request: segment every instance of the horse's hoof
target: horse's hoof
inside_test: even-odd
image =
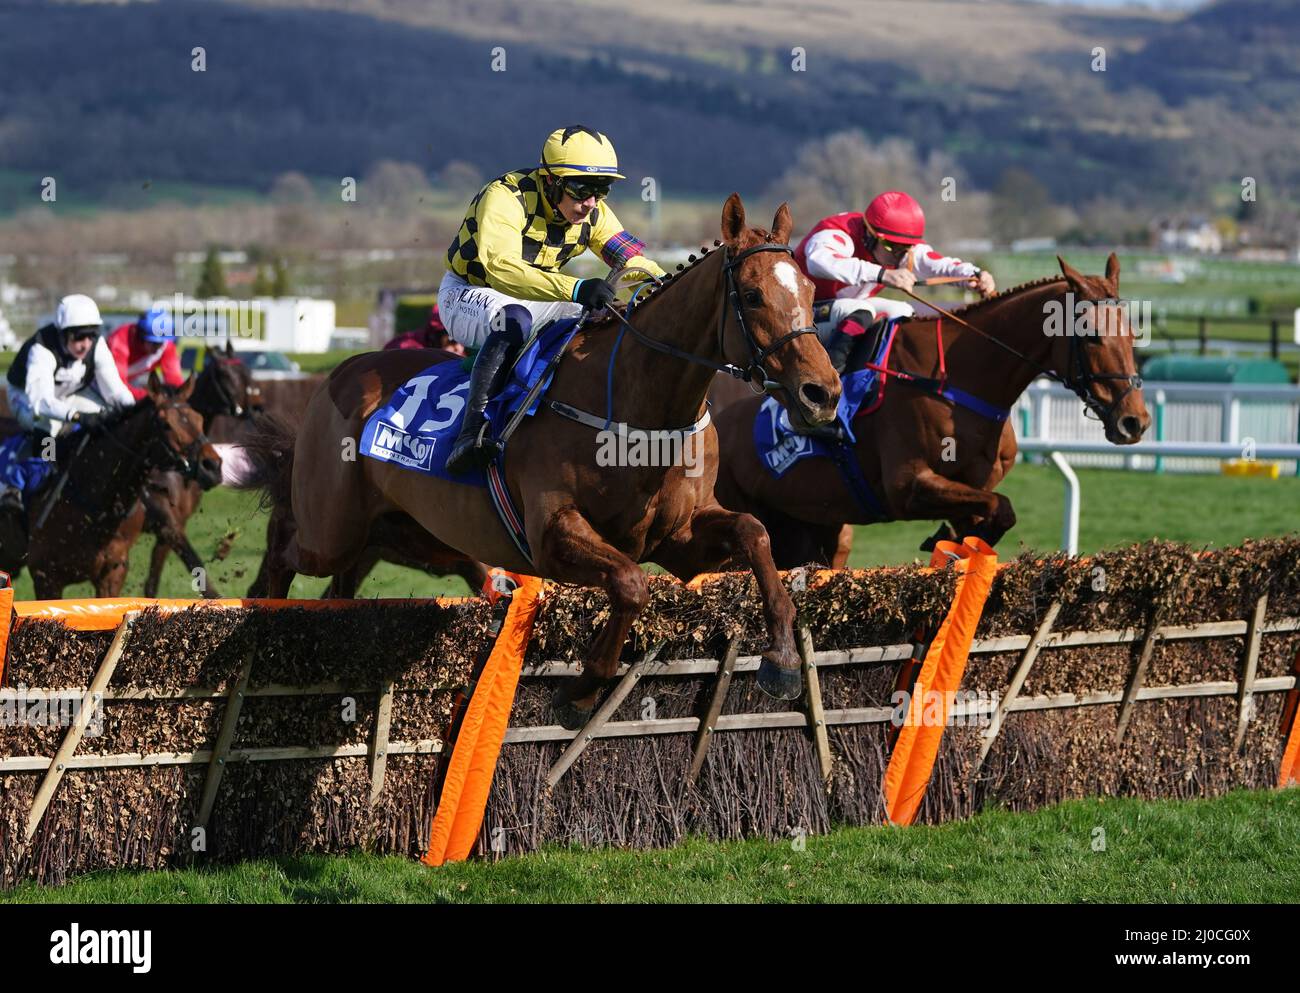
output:
[[[956,532],[948,522],[943,522],[933,535],[926,539],[920,546],[920,551],[933,552],[938,541],[948,541],[955,542],[960,540]]]
[[[758,668],[757,681],[758,688],[767,695],[778,700],[795,700],[801,695],[803,687],[801,672],[799,668],[786,668],[779,666],[764,655]]]
[[[591,718],[594,711],[594,707],[584,709],[576,706],[571,702],[560,699],[558,692],[552,697],[552,708],[556,722],[567,730],[576,731],[584,728]]]

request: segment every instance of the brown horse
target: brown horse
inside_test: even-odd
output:
[[[391,513],[377,518],[372,522],[366,546],[356,564],[344,573],[334,576],[330,584],[322,594],[323,598],[353,599],[361,583],[380,561],[422,571],[437,577],[453,574],[461,576],[472,594],[482,593],[490,572],[483,563],[466,557],[437,540],[408,515],[401,513]]]
[[[778,478],[771,475],[756,454],[752,431],[759,400],[736,403],[717,418],[723,456],[717,487],[718,500],[728,508],[755,514],[770,531],[775,562],[784,569],[808,563],[833,564],[847,558],[842,526],[890,520],[947,520],[956,536],[977,535],[993,545],[1016,521],[1010,500],[993,490],[1013,465],[1017,449],[1011,426],[936,394],[938,379],[946,371],[946,385],[1007,411],[1035,377],[1045,371],[1072,388],[1104,425],[1107,439],[1118,445],[1137,443],[1150,423],[1134,361],[1132,331],[1118,296],[1119,261],[1111,254],[1104,277],[1082,275],[1058,258],[1063,275],[1026,284],[955,311],[956,318],[914,318],[900,323],[888,360],[884,398],[876,411],[853,421],[856,444],[850,454],[887,517],[864,507],[831,458],[803,458]],[[1046,315],[1068,307],[1071,300],[1088,302],[1099,335],[1049,334]]]
[[[37,599],[59,598],[67,584],[89,580],[100,598],[120,595],[127,574],[130,548],[137,538],[144,518],[139,505],[145,481],[154,469],[173,468],[198,479],[201,484],[213,485],[220,480],[221,461],[204,435],[200,416],[187,403],[193,384],[192,379],[170,396],[155,374],[150,375],[147,396],[86,438],[79,432],[59,438],[58,464],[66,468],[66,481],[43,525],[35,525],[63,470],[57,470],[31,500],[28,515],[30,534],[23,556],[17,547],[0,548],[1,567],[16,576],[25,563],[31,570]]]
[[[490,572],[483,563],[465,557],[437,540],[406,514],[393,513],[374,519],[366,548],[354,566],[345,573],[334,576],[322,594],[322,598],[352,599],[374,567],[381,561],[425,572],[433,577],[444,577],[450,574],[461,575],[472,594],[482,592]],[[720,372],[713,377],[707,398],[713,416],[733,402],[754,396],[754,391],[744,381]],[[261,566],[246,595],[251,598],[267,597],[268,575],[265,553]],[[273,514],[268,524],[267,550],[277,545],[275,537],[284,523]],[[463,356],[457,351],[440,355],[428,355],[426,366]],[[845,557],[851,544],[851,528],[846,528]],[[280,432],[290,430],[286,424]]]
[[[143,530],[156,536],[144,589],[145,597],[156,597],[167,557],[174,551],[191,573],[204,568],[204,562],[190,543],[186,530],[187,521],[197,511],[204,488],[194,479],[171,470],[159,470],[152,473],[146,485],[140,512],[144,514]],[[194,382],[188,404],[201,415],[203,432],[209,434],[216,417],[222,415],[242,420],[254,417],[264,409],[261,393],[247,366],[236,357],[228,341],[224,350],[205,348],[202,371]],[[201,591],[205,597],[213,598],[221,596],[206,576]]]
[[[772,562],[766,534],[753,517],[724,510],[713,497],[718,437],[707,421],[705,399],[714,372],[735,360],[808,424],[827,424],[836,413],[840,384],[823,350],[810,335],[812,285],[789,259],[790,210],[778,208],[771,233],[746,226],[741,198],[733,193],[722,209],[722,245],[664,282],[624,317],[616,313],[579,329],[556,373],[545,405],[519,425],[504,463],[504,481],[522,517],[532,560],[516,548],[483,489],[434,478],[376,459],[339,457],[346,440],[358,439],[368,416],[401,385],[427,367],[429,352],[396,350],[358,355],[339,366],[310,400],[298,437],[266,446],[290,472],[289,484],[267,479],[270,496],[283,508],[267,566],[269,595],[283,596],[295,572],[327,577],[347,572],[361,559],[373,520],[396,511],[407,514],[449,549],[515,571],[606,590],[610,601],[610,618],[593,642],[583,672],[556,694],[558,717],[567,727],[579,727],[590,715],[602,686],[614,675],[629,628],[649,599],[647,578],[637,563],[653,560],[684,581],[741,557],[756,574],[770,637],[759,679],[766,691],[787,699],[797,696],[802,683],[793,635],[794,606]],[[602,466],[598,434],[575,415],[605,410],[608,373],[614,413],[630,431],[659,431],[682,439],[702,429],[700,474],[679,458],[670,466]]]

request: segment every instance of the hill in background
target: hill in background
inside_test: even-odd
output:
[[[261,0],[238,4],[178,0],[167,4],[18,4],[0,8],[0,55],[6,100],[0,107],[0,211],[32,205],[40,176],[57,176],[63,194],[90,202],[139,203],[142,184],[182,183],[267,190],[275,177],[292,169],[316,176],[358,176],[380,159],[412,161],[432,172],[461,159],[488,175],[532,161],[541,138],[552,125],[582,119],[617,136],[623,158],[635,176],[652,175],[669,191],[762,190],[786,170],[800,145],[846,128],[860,127],[873,137],[906,136],[922,155],[943,151],[979,187],[991,189],[1012,165],[1030,172],[1062,203],[1082,204],[1098,197],[1174,205],[1229,191],[1247,174],[1259,180],[1262,196],[1296,188],[1300,175],[1295,136],[1300,119],[1300,6],[1281,0],[1225,0],[1191,12],[1086,9],[1029,3],[958,0],[815,0],[811,3],[661,1],[631,16],[596,0],[526,3],[521,0]],[[71,37],[97,40],[86,58],[52,60]],[[193,47],[206,49],[206,72],[190,71]],[[1091,71],[1092,51],[1106,48],[1107,71]],[[795,46],[806,51],[806,71],[790,69]],[[492,71],[493,48],[504,49],[506,72]]]

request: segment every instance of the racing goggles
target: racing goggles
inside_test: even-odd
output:
[[[610,181],[584,181],[573,179],[567,179],[562,182],[561,187],[563,193],[577,202],[581,202],[593,197],[598,201],[606,198],[610,191]]]

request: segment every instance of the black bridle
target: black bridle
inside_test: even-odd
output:
[[[1041,375],[1058,382],[1070,389],[1083,402],[1085,409],[1094,413],[1103,424],[1107,424],[1119,404],[1133,391],[1142,388],[1143,382],[1139,375],[1120,373],[1093,373],[1084,360],[1083,347],[1100,343],[1100,334],[1080,335],[1069,329],[1070,347],[1064,374],[1048,368],[1002,340],[908,290],[902,292],[947,318],[967,328],[1036,370]],[[1109,405],[1103,404],[1090,388],[1094,383],[1111,380],[1126,383],[1126,388],[1115,397]],[[1090,301],[1095,307],[1100,301]]]
[[[1094,335],[1071,334],[1070,353],[1067,361],[1068,370],[1065,376],[1053,376],[1078,396],[1088,410],[1092,411],[1103,424],[1109,424],[1113,413],[1129,394],[1143,387],[1141,375],[1118,373],[1097,373],[1090,370],[1084,360],[1083,349],[1091,344],[1099,344],[1099,338],[1094,342]],[[1100,381],[1117,381],[1126,385],[1123,391],[1115,390],[1116,395],[1109,405],[1103,405],[1090,388],[1095,383]]]
[[[110,429],[103,432],[103,437],[119,449],[127,453],[136,461],[149,463],[152,467],[165,471],[176,471],[189,480],[197,480],[203,449],[209,442],[205,434],[199,427],[196,438],[181,451],[175,449],[165,435],[165,423],[155,417],[152,421],[153,429],[143,448],[138,450],[116,438]],[[188,404],[176,402],[154,404],[154,410],[160,412],[168,410],[191,409]],[[150,447],[159,445],[163,458],[159,461],[150,460]]]
[[[252,416],[255,411],[250,401],[251,397],[260,395],[260,389],[254,386],[250,376],[248,384],[244,387],[244,403],[240,404],[223,380],[219,367],[224,366],[232,367],[239,364],[237,359],[216,358],[217,366],[205,367],[204,374],[209,380],[209,388],[215,392],[218,402],[224,406],[224,410],[217,412],[241,419],[246,419]]]
[[[792,330],[765,347],[761,347],[746,323],[744,307],[735,278],[735,269],[744,259],[761,252],[780,252],[793,255],[793,251],[788,244],[765,243],[741,251],[733,258],[729,258],[726,246],[722,246],[723,260],[724,292],[750,354],[748,366],[742,367],[726,362],[724,338],[728,309],[725,303],[721,310],[718,328],[718,352],[725,360],[720,363],[648,337],[627,320],[626,316],[608,303],[605,308],[642,344],[651,349],[687,362],[704,366],[749,383],[753,389],[755,382],[760,384],[755,393],[761,393],[784,387],[780,383],[768,378],[764,362],[776,351],[793,340],[805,334],[816,334],[816,328],[812,325]]]

